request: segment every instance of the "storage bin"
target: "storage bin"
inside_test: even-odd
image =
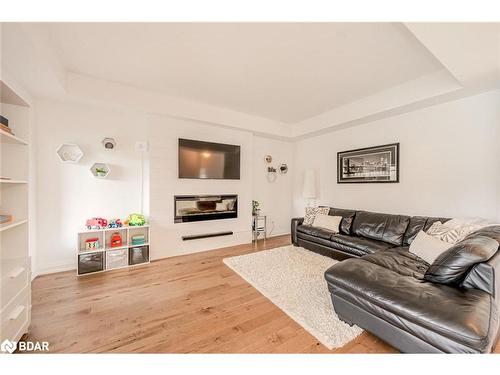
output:
[[[129,248],[129,265],[132,265],[144,263],[149,261],[149,246],[137,246],[139,247],[135,247]]]
[[[110,250],[106,251],[106,269],[111,269],[123,267],[128,265],[128,262],[127,249],[121,249],[119,250]]]
[[[79,255],[78,260],[78,275],[85,274],[104,270],[104,252],[97,252],[99,253],[85,254]]]

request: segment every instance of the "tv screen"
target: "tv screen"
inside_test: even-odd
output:
[[[179,178],[206,179],[240,179],[240,146],[184,139],[179,139]]]

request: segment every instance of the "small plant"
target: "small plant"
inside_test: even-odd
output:
[[[260,210],[259,207],[260,205],[258,201],[254,200],[252,200],[252,213],[254,216],[258,214]]]
[[[104,168],[101,168],[97,167],[96,169],[95,167],[95,172],[97,176],[102,177],[106,176],[107,172],[108,171]]]

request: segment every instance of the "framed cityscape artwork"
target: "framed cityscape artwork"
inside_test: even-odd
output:
[[[340,152],[337,153],[337,183],[395,183],[399,182],[399,143],[364,148]]]

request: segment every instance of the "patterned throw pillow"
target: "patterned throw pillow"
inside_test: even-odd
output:
[[[455,244],[461,241],[470,234],[484,227],[484,224],[466,223],[462,222],[458,220],[453,219],[443,224],[439,221],[435,222],[431,226],[427,231],[427,234],[446,242],[453,244]]]
[[[312,225],[314,221],[316,214],[323,214],[327,215],[329,212],[329,207],[306,207],[305,212],[305,214],[303,224],[306,225]]]

